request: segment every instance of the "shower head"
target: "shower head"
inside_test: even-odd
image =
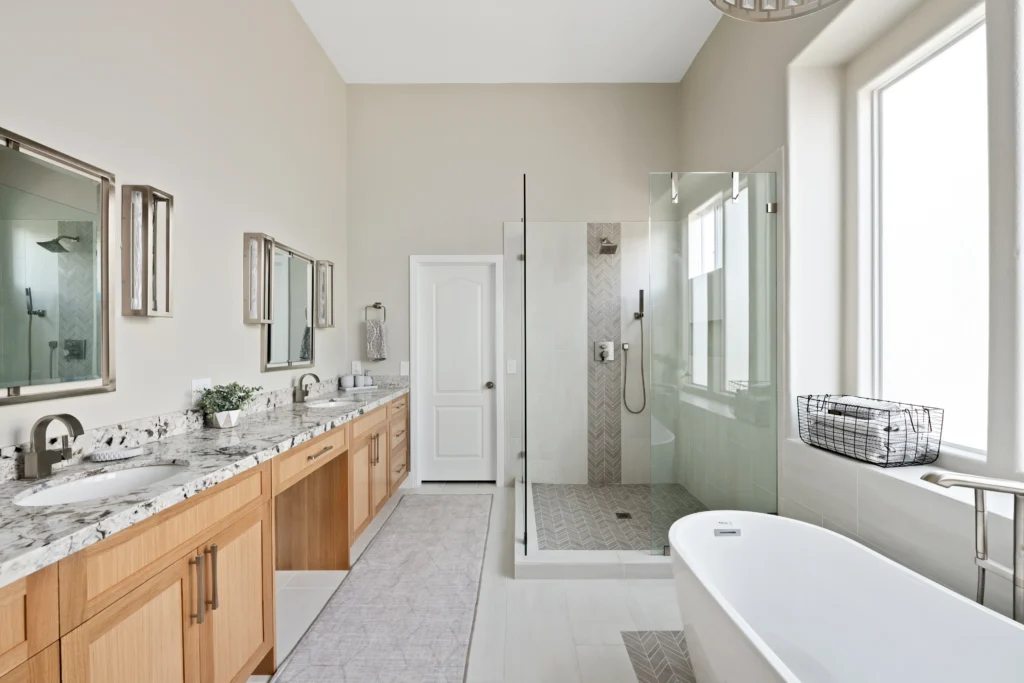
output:
[[[607,238],[602,238],[600,242],[599,249],[599,253],[604,255],[608,255],[615,254],[617,251],[618,245],[612,242]]]
[[[80,237],[68,236],[59,236],[52,240],[41,242],[37,242],[38,245],[51,252],[56,253],[68,253],[70,250],[65,247],[61,242],[61,240],[72,240],[76,242],[80,241]]]

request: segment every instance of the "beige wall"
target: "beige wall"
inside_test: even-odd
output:
[[[117,182],[151,184],[175,194],[175,316],[171,319],[138,320],[116,317],[116,393],[0,408],[0,445],[25,442],[33,419],[45,413],[72,412],[89,428],[187,407],[191,378],[211,377],[215,383],[235,380],[277,388],[290,385],[296,372],[259,373],[259,328],[241,324],[241,233],[248,230],[267,232],[293,248],[337,262],[337,318],[345,321],[346,157],[346,88],[289,0],[177,0],[163,3],[128,0],[57,1],[7,0],[3,7],[0,63],[5,63],[0,125],[117,174]],[[346,356],[343,326],[318,335],[316,372],[337,372]]]
[[[679,140],[678,171],[746,171],[785,144],[786,71],[790,61],[806,47],[844,4],[798,20],[769,24],[748,23],[728,18],[719,22],[679,85]]]
[[[362,322],[363,306],[381,300],[388,306],[389,359],[364,366],[376,372],[397,372],[400,361],[409,359],[409,256],[413,254],[502,254],[502,223],[522,218],[522,173],[528,174],[528,220],[533,221],[643,221],[648,215],[648,172],[674,167],[677,145],[676,101],[678,85],[349,86],[349,318],[348,345],[354,359],[366,359]]]

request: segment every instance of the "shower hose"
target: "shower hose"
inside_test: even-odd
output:
[[[640,352],[641,379],[643,400],[642,405],[639,410],[633,410],[629,405],[627,397],[628,379],[628,348],[623,351],[624,355],[623,372],[624,376],[623,381],[623,402],[628,412],[635,415],[641,414],[646,408],[647,401],[645,380],[644,353],[644,348],[645,344],[644,337],[643,317],[639,318],[641,327],[640,331],[641,341]]]

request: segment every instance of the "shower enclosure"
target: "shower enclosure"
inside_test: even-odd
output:
[[[521,399],[525,552],[624,550],[665,555],[668,527],[681,516],[709,509],[740,509],[776,513],[776,479],[775,174],[652,173],[648,220],[617,222],[525,222],[506,225],[506,249],[518,264],[520,301],[510,307],[521,334],[523,371]]]

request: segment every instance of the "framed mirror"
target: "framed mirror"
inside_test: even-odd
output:
[[[115,181],[114,175],[9,131],[0,128],[0,326],[0,405],[114,390],[111,254],[113,243],[110,220]]]
[[[315,267],[312,258],[279,243],[274,242],[267,277],[269,286],[267,295],[271,300],[272,322],[263,325],[262,362],[262,371],[268,371],[312,367],[314,362]]]

